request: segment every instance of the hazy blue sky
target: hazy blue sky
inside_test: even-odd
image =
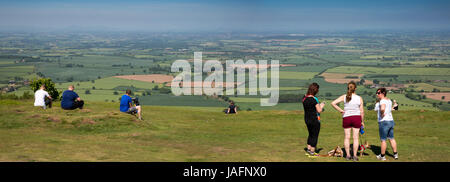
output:
[[[415,29],[450,29],[450,1],[444,0],[328,0],[302,1],[291,1],[279,0],[275,1],[251,0],[244,1],[225,0],[163,1],[150,1],[130,0],[126,1],[104,0],[97,1],[89,0],[45,0],[41,1],[29,0],[22,0],[6,1],[0,0],[0,30],[38,30],[42,31],[61,30],[120,30],[155,31],[284,31],[319,30],[402,29],[408,30]]]

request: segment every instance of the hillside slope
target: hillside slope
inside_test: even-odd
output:
[[[218,108],[143,106],[144,121],[138,121],[132,116],[118,112],[118,103],[88,102],[83,110],[67,111],[61,109],[57,102],[52,109],[45,110],[32,106],[32,100],[0,100],[0,161],[346,161],[341,158],[323,158],[311,159],[305,156],[304,148],[306,144],[307,131],[304,123],[302,111],[243,111],[236,115],[224,115]],[[417,111],[398,111],[393,114],[396,121],[395,136],[399,146],[400,161],[450,161],[450,141],[448,134],[450,123],[450,112]],[[324,154],[338,145],[343,147],[343,132],[340,114],[334,111],[328,110],[322,114],[323,118],[318,147],[320,153]],[[376,161],[375,156],[379,151],[378,127],[375,112],[366,111],[367,115],[365,137],[372,146],[360,161]],[[393,153],[389,146],[388,155]],[[388,161],[394,161],[392,157],[388,157]]]

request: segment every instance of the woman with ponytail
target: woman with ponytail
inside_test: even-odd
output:
[[[363,123],[364,116],[363,99],[359,96],[355,94],[356,88],[356,83],[352,81],[348,83],[347,93],[341,96],[335,100],[331,103],[334,108],[338,111],[342,113],[343,117],[343,125],[345,137],[344,140],[344,145],[346,153],[346,159],[348,160],[352,159],[350,156],[350,136],[352,131],[353,133],[353,160],[358,161],[357,153],[359,145],[359,131],[362,125],[364,128],[364,121]],[[344,102],[344,109],[342,109],[337,105],[341,102]]]

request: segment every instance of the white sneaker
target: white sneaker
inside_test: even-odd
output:
[[[376,156],[378,160],[385,161],[386,161],[386,160],[385,156],[381,157],[381,155],[378,155]]]
[[[398,160],[399,156],[398,158],[398,153],[396,154],[394,154],[394,159],[397,160]]]

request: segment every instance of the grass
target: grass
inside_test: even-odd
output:
[[[416,91],[421,91],[423,90],[425,92],[431,92],[435,89],[437,89],[441,91],[442,92],[448,92],[450,91],[450,87],[444,87],[436,86],[426,83],[416,83],[414,84],[405,84],[405,86],[409,89],[411,88],[415,90]]]
[[[279,79],[286,79],[303,80],[307,80],[312,78],[319,72],[306,72],[288,71],[280,71],[279,74]],[[268,74],[267,72],[267,78],[270,79],[271,77],[270,71]]]
[[[19,66],[15,64],[2,64],[4,65],[0,66],[0,82],[2,82],[6,83],[10,80],[16,80],[14,79],[18,77],[27,78],[31,78],[35,76],[35,74],[33,74],[33,66],[25,65],[21,65]]]
[[[138,121],[132,116],[118,112],[117,104],[98,102],[87,102],[85,109],[70,111],[61,110],[57,102],[52,109],[44,110],[32,106],[32,101],[0,100],[0,107],[4,112],[0,113],[0,161],[308,161],[328,161],[345,162],[343,158],[323,158],[311,159],[304,155],[304,150],[307,134],[303,119],[303,111],[242,111],[237,115],[224,115],[220,110],[194,109],[190,107],[177,107],[143,106],[144,121]],[[450,142],[447,136],[449,123],[449,112],[436,112],[400,111],[393,114],[397,124],[395,134],[399,147],[400,161],[449,161]],[[318,147],[322,155],[337,145],[343,146],[343,135],[339,113],[329,111],[321,115],[323,119]],[[372,146],[360,160],[365,162],[376,161],[375,156],[379,151],[378,128],[374,112],[368,112],[366,122],[366,138]],[[388,154],[392,154],[392,150],[388,147]],[[394,161],[389,155],[387,161]]]
[[[117,101],[120,96],[124,94],[124,90],[115,89],[118,87],[129,88],[133,87],[136,88],[135,94],[142,94],[143,91],[150,90],[156,86],[162,87],[162,84],[153,83],[133,80],[128,80],[119,78],[111,77],[106,77],[108,78],[103,78],[95,80],[93,84],[91,81],[79,82],[74,82],[58,83],[55,85],[58,90],[61,91],[67,90],[68,85],[74,85],[76,89],[77,94],[84,100],[91,101],[98,101],[113,100]],[[90,90],[91,94],[85,94],[85,90]],[[114,95],[115,90],[120,94]],[[92,88],[95,87],[95,89]]]
[[[129,86],[133,86],[137,88],[144,89],[151,89],[158,84],[147,82],[133,80],[129,80],[120,78],[110,77],[106,77],[108,78],[95,79],[93,84],[91,81],[79,82],[67,82],[59,84],[55,84],[58,89],[68,89],[66,88],[70,85],[74,85],[77,89],[90,89],[94,86],[98,89],[104,89],[113,90],[115,87],[124,85]]]
[[[334,73],[351,73],[372,74],[385,74],[406,75],[450,75],[450,70],[446,68],[403,68],[405,67],[397,68],[382,68],[372,67],[352,66],[340,66],[327,70],[327,72]]]
[[[396,100],[397,101],[399,105],[399,109],[404,110],[424,109],[427,110],[439,110],[436,108],[434,108],[432,104],[418,101],[413,100],[406,97],[405,95],[401,94],[389,94],[386,96],[392,100]]]
[[[112,56],[90,55],[85,55],[80,57],[74,57],[71,59],[64,58],[57,62],[56,61],[52,62],[41,63],[36,65],[37,70],[42,73],[47,77],[51,78],[55,81],[61,82],[69,80],[71,78],[76,81],[96,80],[98,76],[103,77],[107,77],[114,76],[117,74],[121,75],[142,74],[146,74],[145,70],[154,63],[152,60],[140,59],[135,59],[126,57]],[[82,65],[84,67],[79,67],[75,66],[71,67],[66,67],[67,64]],[[113,67],[113,65],[123,65],[120,67]]]
[[[184,96],[177,96],[166,94],[154,94],[150,96],[143,96],[139,97],[139,100],[142,105],[148,105],[169,106],[185,106],[206,107],[220,107],[225,108],[227,105],[227,103],[223,101],[220,101],[214,98],[210,98],[203,96],[196,95]]]

